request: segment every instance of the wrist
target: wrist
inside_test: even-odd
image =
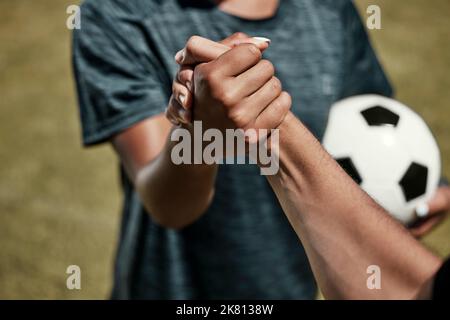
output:
[[[289,111],[281,123],[278,127],[278,128],[280,131],[280,136],[283,135],[288,135],[286,134],[292,131],[292,130],[296,128],[298,129],[298,126],[300,122],[294,114],[290,111]]]
[[[320,144],[310,131],[304,125],[292,112],[288,112],[282,123],[278,126],[279,132],[279,139],[277,149],[280,169],[277,176],[286,183],[292,183],[296,185],[302,181],[310,178],[314,179],[316,173],[317,163],[324,158],[324,152]]]
[[[283,165],[281,157],[285,157],[287,144],[289,144],[288,137],[295,133],[296,127],[298,128],[298,121],[294,114],[288,112],[280,124],[276,128],[269,131],[269,135],[265,138],[260,138],[258,145],[258,149],[264,149],[258,151],[258,153],[255,157],[257,163],[261,169],[261,174],[269,176],[279,175]],[[287,159],[282,160],[286,161]]]

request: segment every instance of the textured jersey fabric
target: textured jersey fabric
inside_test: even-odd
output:
[[[172,56],[183,47],[189,37],[195,34],[215,40],[220,40],[239,30],[253,36],[263,36],[272,39],[271,47],[263,54],[276,66],[276,74],[293,98],[293,111],[311,130],[318,138],[322,136],[331,104],[342,98],[357,94],[374,93],[391,96],[391,89],[370,45],[362,23],[352,2],[344,0],[281,0],[276,14],[271,18],[253,21],[236,17],[221,11],[209,1],[153,0],[86,0],[82,6],[81,17],[81,29],[74,32],[73,53],[74,69],[78,92],[84,145],[91,145],[106,141],[112,136],[144,119],[163,112],[170,96],[172,79],[178,68]],[[124,299],[136,298],[149,299],[310,299],[315,297],[316,287],[304,250],[282,211],[265,177],[261,176],[258,167],[253,165],[220,165],[216,184],[216,194],[209,209],[198,221],[180,231],[170,230],[157,225],[144,210],[133,187],[122,171],[122,185],[124,197],[123,219],[115,268],[113,298]]]

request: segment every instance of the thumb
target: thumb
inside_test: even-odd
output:
[[[417,214],[421,217],[425,217],[429,215],[432,215],[444,212],[450,210],[450,187],[440,187],[437,191],[433,198],[426,204],[419,205],[416,210]]]
[[[258,37],[248,38],[236,38],[227,42],[229,45],[222,44],[199,36],[193,36],[188,41],[185,47],[176,54],[175,57],[176,62],[181,65],[190,65],[204,63],[213,61],[233,47],[245,43],[250,43],[255,44],[262,52],[269,47],[270,39]]]
[[[435,196],[428,204],[431,213],[446,211],[450,209],[450,188],[448,187],[440,187],[437,192]]]

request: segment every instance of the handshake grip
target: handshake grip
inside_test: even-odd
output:
[[[166,113],[167,118],[175,125],[190,125],[193,120],[202,121],[204,128],[215,128],[222,131],[228,128],[241,129],[265,129],[269,130],[277,128],[290,110],[291,104],[291,98],[289,94],[283,91],[281,81],[275,77],[275,68],[271,62],[262,58],[262,52],[268,48],[270,40],[263,38],[251,38],[238,32],[220,43],[196,36],[191,37],[184,48],[176,54],[175,59],[180,68],[173,82],[173,92]]]
[[[198,37],[192,37],[184,48],[176,54],[175,60],[181,66],[173,83],[173,92],[166,114],[169,120],[175,125],[184,127],[185,131],[175,130],[171,137],[173,141],[180,141],[182,137],[192,132],[195,139],[201,139],[199,143],[194,142],[194,148],[188,147],[183,148],[181,143],[172,150],[172,156],[177,164],[193,162],[197,164],[204,163],[234,163],[236,155],[238,163],[244,161],[243,155],[248,155],[249,163],[259,164],[263,175],[275,174],[278,170],[278,146],[279,134],[277,129],[289,112],[291,105],[291,96],[282,90],[282,83],[275,75],[275,66],[269,61],[262,58],[262,52],[268,48],[269,41],[261,38],[251,38],[237,34],[219,43]],[[207,146],[203,151],[195,146],[204,146],[205,141],[211,141],[214,135],[214,141],[221,141],[222,146]]]

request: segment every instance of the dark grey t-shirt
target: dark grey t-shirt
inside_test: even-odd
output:
[[[74,33],[73,55],[84,141],[85,145],[97,144],[144,119],[163,112],[171,92],[171,82],[177,68],[172,57],[185,43],[190,36],[196,34],[218,41],[237,31],[270,38],[273,42],[264,55],[273,62],[284,87],[293,97],[293,111],[320,139],[324,130],[330,105],[343,97],[366,93],[391,94],[391,88],[371,48],[362,24],[352,3],[346,0],[281,0],[276,15],[269,19],[254,21],[239,18],[222,12],[209,1],[153,0],[88,0],[82,5],[81,28]],[[266,180],[254,165],[221,165],[216,183],[216,193],[210,208],[197,222],[180,231],[168,230],[157,225],[144,210],[130,182],[122,172],[124,200],[123,221],[116,263],[113,298],[193,299],[202,298],[310,299],[315,297],[316,288],[310,268],[301,244],[291,228]]]

